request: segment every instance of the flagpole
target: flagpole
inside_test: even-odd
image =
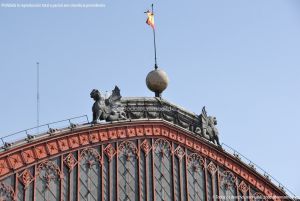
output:
[[[154,49],[155,63],[155,67],[154,65],[155,69],[155,71],[158,67],[157,63],[156,48],[156,42],[155,29],[156,28],[152,27],[153,31],[154,45]],[[152,15],[154,15],[153,3],[152,6]]]

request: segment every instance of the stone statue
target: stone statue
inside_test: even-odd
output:
[[[120,90],[116,85],[113,91],[112,89],[112,93],[109,98],[106,98],[106,99],[102,97],[100,92],[96,89],[93,89],[91,93],[90,92],[90,97],[94,99],[95,102],[92,107],[93,115],[93,119],[92,123],[98,123],[102,120],[109,121],[123,120],[126,119],[126,115],[124,111],[124,107],[122,105],[120,101],[121,97]]]
[[[216,117],[211,116],[207,116],[207,113],[205,107],[203,107],[202,112],[199,116],[200,120],[201,128],[197,127],[195,131],[195,132],[203,137],[208,140],[219,146],[221,146],[220,144],[218,135],[219,135],[218,131],[216,127],[217,123]]]

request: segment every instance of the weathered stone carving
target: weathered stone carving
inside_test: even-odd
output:
[[[216,127],[217,123],[216,117],[212,116],[207,116],[207,113],[205,107],[203,107],[202,112],[199,116],[201,127],[196,127],[195,132],[196,133],[208,140],[219,146],[221,146],[219,142],[218,131]]]
[[[121,100],[123,105],[126,113],[126,117],[130,119],[139,119],[143,118],[150,119],[155,119],[160,118],[177,125],[194,133],[199,137],[203,138],[217,145],[217,146],[221,146],[219,141],[218,132],[216,127],[217,123],[216,117],[210,116],[208,117],[204,106],[200,115],[196,115],[189,112],[177,106],[170,103],[163,99],[153,98],[125,98]]]
[[[93,119],[92,123],[98,123],[102,120],[109,121],[123,120],[126,119],[126,115],[124,111],[124,108],[120,102],[121,98],[120,90],[116,85],[113,91],[112,89],[112,93],[110,97],[106,99],[102,97],[100,92],[96,89],[93,89],[91,93],[90,92],[90,97],[94,99],[95,103],[94,103],[92,108],[93,114]]]
[[[153,111],[155,112],[148,111],[147,114],[148,114],[148,118],[155,119],[153,118],[158,118],[159,116],[159,112]]]
[[[185,118],[180,116],[182,115],[177,115],[177,121],[180,126],[184,128],[188,129],[189,125],[184,119]]]
[[[138,119],[143,117],[144,113],[145,112],[131,112],[131,116],[132,115],[134,119]]]
[[[173,122],[174,121],[174,117],[165,113],[163,113],[162,116],[164,119],[170,122]]]

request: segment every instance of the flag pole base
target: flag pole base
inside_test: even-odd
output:
[[[157,92],[155,92],[155,97],[161,98],[161,93]]]

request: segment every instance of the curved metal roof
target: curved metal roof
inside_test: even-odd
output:
[[[0,196],[8,200],[50,200],[66,200],[190,200],[206,200],[216,196],[251,196],[255,195],[264,196],[292,196],[284,198],[291,199],[294,195],[289,192],[285,192],[282,186],[275,186],[273,178],[269,175],[263,175],[250,164],[243,162],[235,150],[232,154],[225,150],[225,144],[222,149],[194,132],[199,123],[199,116],[164,100],[153,98],[125,98],[121,100],[125,108],[127,119],[113,122],[102,122],[98,124],[90,124],[87,115],[55,123],[67,122],[70,126],[56,130],[52,124],[46,124],[48,132],[35,135],[28,135],[26,139],[3,145],[0,155]],[[80,122],[84,119],[84,124],[76,124],[76,120]],[[28,134],[30,130],[24,130],[23,134]]]

